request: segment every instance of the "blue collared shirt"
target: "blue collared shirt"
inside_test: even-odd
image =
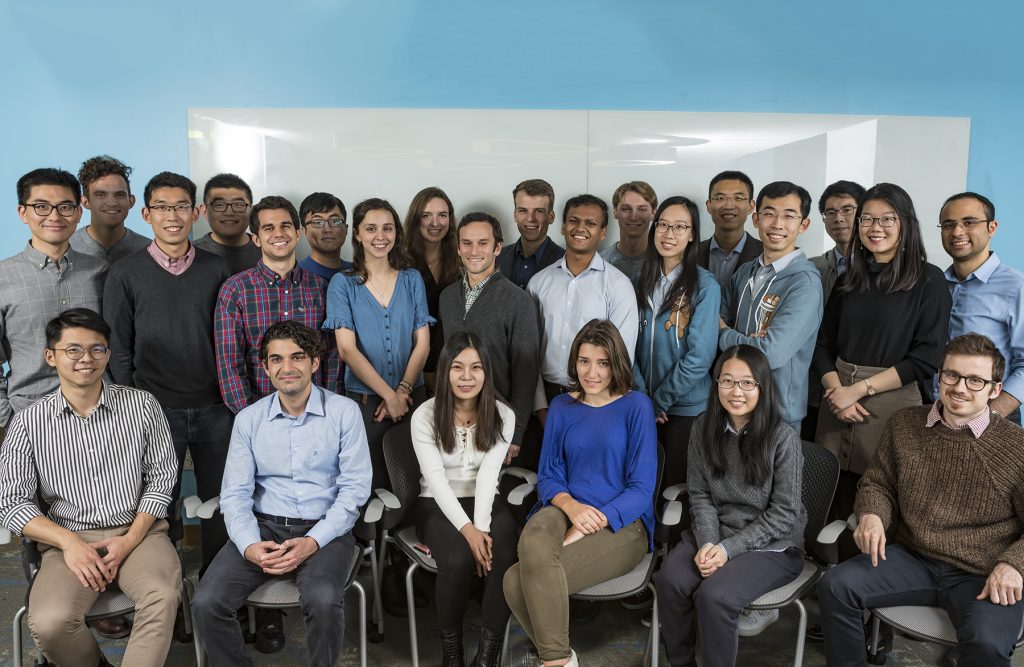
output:
[[[531,256],[525,257],[522,253],[521,239],[515,243],[513,257],[514,261],[513,266],[513,275],[509,277],[521,288],[525,290],[531,278],[538,272],[539,262],[550,242],[550,237],[546,236],[543,242]]]
[[[848,267],[848,259],[838,251],[838,248],[833,248],[832,251],[837,272],[839,276],[843,275],[846,271]]]
[[[745,246],[748,234],[744,233],[739,242],[732,251],[727,252],[720,248],[715,237],[711,236],[709,258],[709,269],[723,288],[729,285],[732,276],[739,264],[739,257]]]
[[[1019,401],[1024,401],[1024,273],[1002,264],[995,253],[991,253],[986,262],[962,281],[957,276],[952,266],[944,272],[952,294],[952,303],[948,334],[950,340],[957,336],[970,332],[982,334],[990,338],[1006,359],[1006,370],[1003,389]]]
[[[355,402],[313,385],[304,413],[295,418],[282,410],[276,391],[239,412],[235,418],[222,484],[220,505],[230,539],[243,555],[247,547],[262,540],[254,512],[299,519],[320,520],[306,533],[322,547],[352,529],[370,493],[372,473],[366,434],[360,411]]]

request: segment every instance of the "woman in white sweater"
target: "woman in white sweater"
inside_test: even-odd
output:
[[[411,420],[412,441],[421,471],[421,492],[415,510],[417,533],[437,563],[436,601],[443,653],[443,666],[463,666],[463,619],[472,592],[474,575],[483,579],[482,617],[480,643],[474,664],[481,667],[498,665],[504,628],[510,613],[502,589],[502,580],[516,555],[516,524],[505,503],[496,496],[499,473],[513,435],[515,419],[512,409],[495,394],[489,356],[480,338],[469,332],[453,335],[444,346],[438,363],[436,395],[417,408]]]

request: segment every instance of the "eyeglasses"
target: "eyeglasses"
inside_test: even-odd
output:
[[[336,227],[346,226],[346,220],[341,218],[337,218],[329,220],[317,219],[312,219],[304,223],[308,226],[311,226],[318,229],[321,228],[326,224],[333,228]]]
[[[943,369],[939,371],[939,378],[942,383],[951,386],[957,386],[962,379],[968,389],[974,392],[982,391],[988,384],[994,384],[994,380],[989,380],[976,376],[964,376],[953,370]]]
[[[661,221],[657,221],[654,226],[657,232],[663,233],[670,232],[676,236],[681,236],[691,229],[692,225],[682,224],[671,224]]]
[[[731,378],[719,378],[716,381],[720,389],[726,390],[730,390],[738,385],[741,390],[748,392],[755,390],[760,385],[757,381],[750,379],[735,380]]]
[[[146,207],[152,212],[157,212],[163,214],[169,214],[175,211],[185,213],[191,211],[194,207],[192,204],[181,203],[173,205],[153,205]]]
[[[219,200],[209,203],[208,204],[209,208],[216,212],[221,213],[226,211],[230,207],[234,213],[244,213],[250,206],[250,204],[246,202],[228,202]]]
[[[791,212],[784,212],[780,215],[775,210],[770,209],[757,213],[760,219],[765,222],[772,223],[776,218],[780,218],[784,223],[792,223],[801,221],[803,218],[798,214]]]
[[[836,209],[832,208],[826,209],[823,213],[824,220],[828,221],[835,220],[840,214],[844,217],[852,216],[856,211],[856,206],[852,205],[846,205]]]
[[[959,226],[963,226],[964,230],[969,232],[981,223],[988,223],[992,220],[969,218],[965,218],[960,220],[946,220],[939,223],[938,227],[942,229],[942,231],[954,231]]]
[[[890,228],[894,226],[899,219],[897,216],[891,215],[876,217],[866,215],[862,215],[857,219],[860,225],[865,228],[870,228],[876,223],[882,228]]]
[[[72,217],[78,208],[78,205],[71,202],[62,202],[55,205],[44,202],[31,203],[25,206],[32,208],[39,217],[48,217],[55,208],[61,217]]]
[[[99,360],[109,356],[111,349],[105,345],[95,345],[85,348],[79,345],[69,345],[64,348],[48,348],[54,351],[64,351],[68,358],[76,361],[82,359],[88,350],[89,357],[95,360]]]
[[[718,194],[710,198],[711,200],[717,204],[722,204],[726,202],[733,202],[737,204],[746,204],[750,199],[749,197],[740,195],[732,196]]]

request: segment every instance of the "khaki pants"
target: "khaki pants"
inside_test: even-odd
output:
[[[505,596],[511,610],[537,648],[541,659],[547,661],[570,657],[568,596],[591,586],[630,572],[649,550],[649,539],[642,521],[638,520],[614,533],[608,528],[587,536],[563,548],[563,538],[571,525],[566,515],[558,507],[548,506],[538,511],[527,523],[519,540],[518,551],[520,561],[507,571],[504,580]]]
[[[134,667],[158,667],[164,665],[172,636],[176,610],[179,604],[182,581],[179,557],[167,535],[168,523],[159,519],[120,566],[113,583],[135,603],[134,626],[122,663]],[[99,662],[100,652],[95,640],[85,625],[84,618],[99,594],[81,583],[65,563],[62,549],[41,545],[42,563],[29,592],[28,625],[34,639],[48,659],[61,667],[93,666]],[[79,537],[89,543],[125,534],[130,526],[120,526],[107,529],[76,531]]]

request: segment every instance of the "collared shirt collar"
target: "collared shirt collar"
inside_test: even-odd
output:
[[[951,430],[962,430],[968,427],[976,439],[979,439],[987,428],[991,420],[991,410],[985,410],[972,420],[963,425],[957,426],[951,426],[942,419],[942,406],[941,401],[937,400],[933,405],[926,419],[925,427],[932,427],[941,422],[947,428]]]
[[[966,282],[972,278],[978,278],[982,283],[987,283],[1000,265],[1001,261],[993,251],[989,256],[984,263],[962,281],[958,277],[952,265],[946,269],[945,274],[947,281],[954,283]]]
[[[302,281],[304,273],[297,261],[292,269],[287,275],[280,277],[273,271],[267,267],[261,258],[257,264],[257,268],[262,277],[266,280],[267,284],[273,286],[278,284],[281,280],[288,281],[295,285],[299,284]]]
[[[189,243],[189,249],[182,257],[176,258],[172,258],[163,251],[154,240],[147,248],[151,256],[159,263],[161,267],[169,271],[176,269],[181,264],[187,266],[191,264],[195,256],[195,246]]]
[[[550,237],[546,235],[544,240],[534,253],[529,258],[537,258],[542,257],[550,241]],[[521,238],[515,242],[514,249],[515,253],[521,258],[528,259],[522,252],[522,243]]]
[[[581,275],[591,270],[604,271],[606,266],[605,260],[601,257],[600,253],[595,252],[594,256],[589,264],[579,275]],[[567,261],[568,253],[560,258],[557,263],[563,270],[571,275],[571,273],[567,266]]]
[[[793,251],[777,259],[769,265],[774,269],[776,274],[780,273],[797,258],[798,254],[802,254],[802,251],[798,249],[794,249]],[[762,254],[758,259],[759,266],[763,268],[767,266],[764,262],[764,255]]]
[[[49,264],[54,263],[53,259],[41,251],[34,248],[31,244],[31,239],[26,244],[23,254],[36,268],[41,270],[46,268]],[[57,263],[58,267],[70,265],[72,249],[70,245]]]
[[[74,409],[67,401],[59,387],[55,392],[54,411],[54,416],[59,417],[64,414],[68,413],[78,415]],[[92,412],[96,411],[101,407],[107,410],[114,410],[113,404],[108,394],[108,383],[103,379],[101,391],[97,404]]]
[[[300,417],[309,414],[320,416],[325,416],[325,397],[321,388],[315,385],[311,384],[311,391],[302,415]],[[274,399],[269,402],[269,411],[267,415],[268,422],[278,417],[299,418],[284,412],[277,391],[273,393]]]
[[[736,430],[732,424],[730,420],[726,419],[724,432],[740,436],[741,432]]]
[[[747,240],[748,234],[745,232],[733,250],[729,252],[724,251],[718,244],[715,236],[711,235],[710,246],[710,250],[717,250],[722,254],[728,256],[741,253],[745,246]]]

